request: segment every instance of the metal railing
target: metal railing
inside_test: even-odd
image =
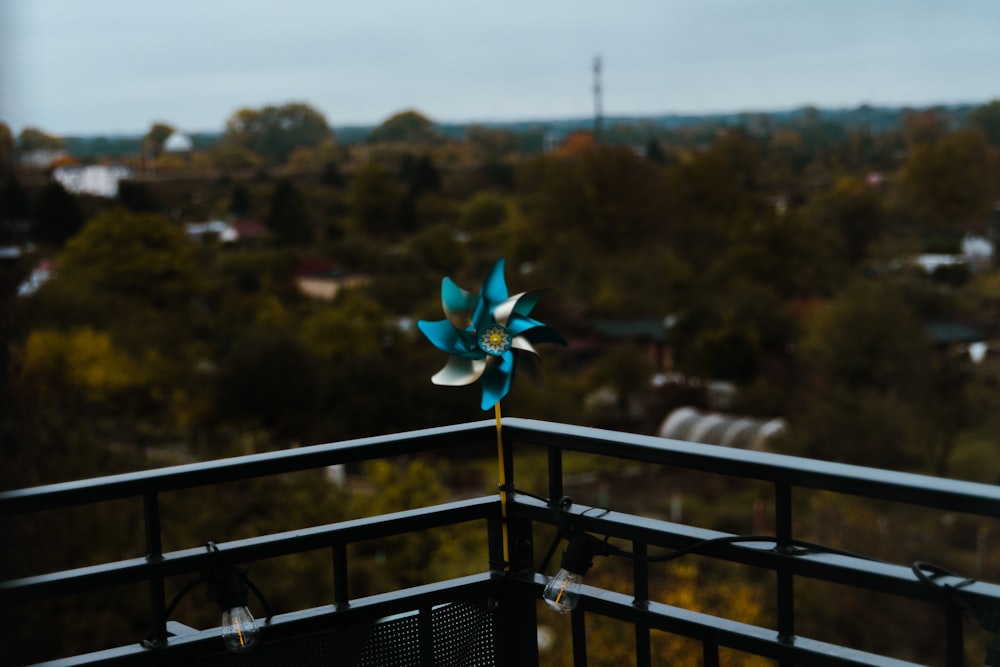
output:
[[[602,615],[635,626],[635,665],[652,665],[651,630],[688,637],[701,643],[704,665],[719,665],[722,647],[768,658],[780,665],[884,667],[919,664],[797,635],[796,581],[815,580],[881,593],[913,603],[940,606],[945,649],[939,665],[964,666],[964,606],[921,581],[908,564],[895,564],[832,550],[798,548],[793,521],[793,495],[802,490],[815,490],[990,518],[1000,517],[1000,488],[987,485],[523,419],[503,420],[505,478],[513,485],[515,451],[539,447],[547,453],[547,497],[557,499],[564,494],[563,452],[574,451],[666,467],[766,482],[773,490],[773,539],[738,543],[708,543],[700,555],[772,573],[776,627],[760,627],[650,600],[648,565],[638,560],[634,565],[634,589],[629,595],[585,586],[580,605],[570,614],[574,665],[587,665],[587,618]],[[510,492],[504,521],[498,495],[233,541],[219,545],[232,562],[248,563],[281,555],[328,550],[334,580],[328,605],[275,615],[262,631],[262,646],[286,646],[318,635],[339,636],[397,613],[414,612],[420,639],[411,664],[435,665],[433,611],[444,604],[469,603],[490,609],[492,665],[538,665],[536,605],[546,578],[534,570],[540,557],[533,538],[536,526],[558,523],[551,505],[533,496]],[[158,649],[135,644],[53,661],[50,665],[125,665],[188,664],[219,652],[218,629],[173,635],[167,613],[165,579],[199,572],[211,565],[212,554],[201,548],[162,552],[159,499],[164,493],[329,466],[488,443],[496,439],[495,423],[481,422],[307,447],[0,493],[0,517],[71,508],[123,498],[142,498],[146,556],[0,582],[0,607],[16,609],[18,605],[139,583],[147,588],[150,636],[158,641]],[[480,574],[362,598],[350,597],[348,545],[463,523],[481,524],[490,559]],[[567,514],[579,529],[629,542],[638,554],[651,548],[686,549],[728,533],[646,517],[573,505]],[[982,608],[1000,610],[1000,586],[942,575],[937,583],[961,590],[963,598]],[[510,546],[506,554],[502,544],[505,522]]]

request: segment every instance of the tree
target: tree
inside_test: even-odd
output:
[[[790,415],[794,433],[807,455],[865,465],[899,467],[919,461],[931,448],[933,392],[932,373],[935,365],[931,347],[922,326],[892,284],[860,281],[851,285],[811,319],[800,347],[800,356],[809,381],[800,391],[801,409]]]
[[[143,139],[143,150],[146,155],[154,158],[159,157],[163,150],[164,144],[169,137],[175,132],[175,128],[168,124],[159,122],[153,124]]]
[[[491,192],[481,192],[476,195],[463,206],[459,220],[462,229],[471,232],[483,231],[497,228],[503,224],[508,217],[509,212],[508,208],[509,203],[506,198]]]
[[[367,141],[372,144],[385,143],[403,143],[417,145],[433,145],[439,141],[439,136],[435,129],[432,121],[425,116],[414,110],[406,110],[392,116],[377,127],[369,135]]]
[[[969,124],[980,129],[994,146],[1000,146],[1000,98],[973,110],[969,117]]]
[[[407,187],[407,193],[409,197],[416,199],[427,193],[439,192],[441,188],[441,177],[431,158],[426,155],[416,157],[411,154],[407,154],[403,158],[401,166],[401,180]]]
[[[250,208],[251,204],[249,191],[244,184],[240,183],[235,185],[230,195],[229,212],[234,218],[246,218],[250,213]]]
[[[396,179],[378,165],[370,164],[359,169],[353,181],[349,197],[350,213],[356,225],[361,231],[375,235],[381,235],[394,231],[397,216],[403,197],[402,189]]]
[[[102,405],[136,390],[146,382],[143,372],[143,366],[115,346],[109,334],[82,327],[69,332],[46,330],[33,330],[25,343],[20,365],[20,387],[35,400],[58,403],[67,401],[93,405]]]
[[[6,123],[0,121],[0,176],[11,170],[13,164],[15,149],[15,143],[13,134]]]
[[[304,440],[313,424],[321,401],[321,380],[314,355],[310,353],[309,349],[290,334],[282,331],[258,331],[239,340],[221,366],[218,378],[216,402],[220,415],[263,428],[283,436]]]
[[[996,184],[1000,177],[997,154],[979,130],[967,129],[947,135],[938,142],[916,145],[900,172],[901,189],[908,205],[929,224],[941,226],[960,226],[976,221],[988,212],[996,193]]]
[[[826,232],[834,234],[841,239],[844,253],[850,265],[855,265],[866,257],[872,245],[886,232],[887,223],[878,192],[857,178],[845,177],[838,180],[833,188],[810,199],[802,212],[804,218]]]
[[[480,125],[471,125],[466,130],[466,140],[475,159],[480,162],[499,162],[516,153],[518,149],[518,142],[516,134],[512,130],[496,129],[490,129]]]
[[[7,177],[3,186],[0,190],[0,221],[15,221],[26,220],[30,214],[31,204],[26,192],[14,173],[10,173]]]
[[[83,228],[85,221],[83,212],[76,197],[70,193],[57,181],[53,180],[46,184],[41,193],[36,207],[35,220],[32,237],[40,244],[56,247],[60,247]]]
[[[287,179],[282,179],[277,185],[272,198],[270,212],[267,219],[267,224],[279,244],[289,245],[309,243],[315,239],[315,232],[312,219],[301,192]]]
[[[142,181],[124,180],[119,182],[117,197],[118,201],[131,212],[138,213],[153,213],[163,210],[148,184]]]
[[[195,291],[197,267],[193,248],[180,228],[173,225],[164,217],[153,214],[133,214],[118,208],[99,214],[74,238],[70,240],[58,262],[58,280],[83,284],[102,294],[140,301],[158,308],[165,308],[186,301]]]
[[[381,540],[368,546],[374,562],[370,576],[382,582],[390,582],[396,586],[414,586],[436,579],[436,570],[449,555],[452,560],[463,555],[455,537],[457,530],[454,526],[439,530],[426,530],[408,533]],[[420,458],[402,465],[386,460],[369,461],[363,467],[369,481],[379,492],[370,496],[355,496],[352,505],[353,515],[369,516],[433,505],[446,498],[446,489],[441,481],[441,462],[433,466]]]
[[[907,145],[911,148],[916,146],[935,143],[943,138],[947,132],[946,121],[940,109],[933,109],[921,111],[910,111],[903,116],[903,132]]]
[[[315,147],[332,138],[333,134],[325,118],[319,111],[304,103],[290,103],[280,106],[266,106],[260,109],[243,108],[234,113],[227,121],[222,143],[238,146],[252,151],[277,163],[284,163],[295,148],[302,147]]]
[[[35,151],[54,150],[59,150],[65,148],[65,143],[63,139],[46,133],[38,128],[30,127],[25,127],[20,133],[18,137],[18,149],[23,154]]]

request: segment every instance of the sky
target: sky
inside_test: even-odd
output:
[[[593,61],[601,55],[604,115],[639,115],[783,110],[807,105],[844,108],[863,104],[917,107],[953,103],[981,103],[1000,98],[1000,0],[507,0],[489,3],[472,0],[169,0],[0,0],[0,118],[16,133],[28,125],[59,136],[145,133],[154,122],[166,122],[187,132],[220,131],[236,109],[305,101],[321,111],[332,126],[378,124],[400,110],[415,109],[438,122],[478,122],[588,117],[594,113]]]

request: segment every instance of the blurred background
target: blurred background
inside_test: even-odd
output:
[[[429,381],[446,359],[415,329],[417,319],[441,319],[440,282],[443,275],[474,291],[497,258],[506,258],[510,292],[552,286],[535,313],[570,341],[566,348],[545,346],[542,388],[518,376],[503,413],[995,483],[1000,479],[1000,269],[1000,92],[996,84],[1000,6],[992,2],[753,2],[509,3],[488,9],[442,0],[422,3],[178,2],[151,5],[112,0],[0,2],[0,489],[18,487],[481,419],[478,387],[441,388]],[[281,486],[242,485],[221,501],[242,509],[221,515],[192,497],[177,500],[172,548],[260,533],[372,514],[414,503],[496,491],[488,458],[394,461]],[[623,484],[622,471],[604,468],[573,491],[581,499],[728,530],[751,523],[760,488],[726,488],[730,502],[710,501],[723,490],[656,470]],[[138,508],[108,508],[63,524],[3,525],[13,549],[3,555],[3,578],[102,561],[136,520]],[[929,520],[881,508],[826,503],[817,496],[796,515],[833,545],[864,546],[900,563],[927,555]],[[99,601],[102,631],[85,625],[57,646],[26,617],[17,632],[19,659],[32,661],[139,630],[129,600]],[[440,558],[406,565],[418,577],[479,570],[460,534],[425,544],[374,548],[359,594],[394,582],[385,554],[441,551]],[[856,647],[920,657],[934,639],[912,630],[922,620],[905,617],[897,630],[859,620],[869,602],[858,599],[839,622],[817,618],[817,626],[857,636]],[[956,520],[937,558],[972,575],[993,580],[1000,565],[993,525]],[[738,582],[745,596],[707,595],[708,610],[760,623],[771,611],[752,581]],[[282,576],[277,604],[301,609],[313,595]],[[693,588],[721,585],[695,567],[681,578]],[[594,462],[583,457],[567,465],[584,473]],[[681,665],[691,653],[664,645]],[[274,569],[323,567],[305,560]]]

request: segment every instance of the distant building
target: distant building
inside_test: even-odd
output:
[[[189,136],[179,131],[174,131],[164,142],[163,147],[163,151],[169,153],[186,153],[191,151],[193,147],[193,141]]]
[[[332,301],[342,289],[361,286],[368,282],[366,277],[349,272],[332,261],[314,261],[312,262],[305,262],[296,270],[296,283],[300,292],[311,298],[324,301]]]
[[[91,165],[80,167],[61,167],[54,170],[52,176],[57,181],[68,191],[75,194],[89,194],[109,198],[113,198],[117,196],[120,181],[132,178],[132,173],[129,168],[122,166]]]
[[[42,260],[32,271],[29,275],[19,286],[17,291],[17,295],[22,297],[32,295],[44,284],[53,277],[54,271],[52,263],[48,260]]]
[[[64,149],[39,149],[26,152],[18,160],[21,165],[28,167],[39,169],[49,169],[61,163],[72,160],[72,156]]]
[[[189,238],[201,240],[214,240],[225,244],[234,243],[239,239],[238,233],[229,223],[218,220],[200,223],[189,223],[185,224],[185,231]]]
[[[682,407],[672,412],[663,423],[657,433],[661,437],[694,442],[761,451],[766,451],[768,440],[786,431],[788,427],[783,419],[765,419],[727,414],[703,412],[690,407]]]
[[[248,220],[236,221],[231,223],[220,220],[191,223],[185,223],[185,231],[189,238],[200,240],[211,240],[226,244],[232,244],[242,242],[253,241],[263,238],[267,235],[267,229],[262,223]]]

